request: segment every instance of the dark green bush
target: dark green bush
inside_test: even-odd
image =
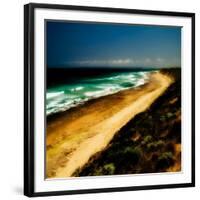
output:
[[[114,163],[110,163],[103,166],[103,174],[108,175],[113,175],[115,172],[115,167]]]
[[[152,136],[150,135],[146,135],[148,136],[145,136],[143,140],[145,144],[151,142],[152,140]]]
[[[158,158],[156,165],[157,170],[159,171],[163,169],[165,169],[171,166],[174,162],[173,156],[172,152],[165,152],[161,154]]]
[[[129,147],[125,148],[125,149],[123,153],[124,155],[124,161],[128,164],[137,164],[139,160],[141,155],[142,155],[142,151],[140,147],[134,147],[136,148]]]
[[[94,172],[90,175],[97,176],[103,175],[103,170],[100,166],[99,168],[94,170]]]
[[[147,144],[147,151],[151,151],[150,152],[159,150],[160,148],[164,146],[164,142],[161,140],[157,140],[159,141],[152,142]]]
[[[167,114],[167,118],[171,118],[173,115],[173,113],[169,112]]]

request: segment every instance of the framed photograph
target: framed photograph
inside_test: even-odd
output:
[[[75,6],[69,5],[29,4],[24,6],[24,194],[31,197],[36,196],[57,195],[154,189],[166,188],[191,187],[195,185],[195,124],[194,80],[195,56],[195,13],[139,10],[114,8]]]

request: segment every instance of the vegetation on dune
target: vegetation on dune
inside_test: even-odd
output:
[[[74,176],[93,176],[104,175],[123,174],[146,173],[152,173],[169,171],[169,168],[179,172],[180,168],[181,151],[177,152],[177,148],[174,148],[181,143],[181,69],[164,69],[160,71],[165,74],[168,74],[174,78],[174,82],[166,91],[162,96],[157,99],[147,111],[139,114],[118,132],[105,150],[96,154],[90,160],[82,169],[78,169],[74,174]],[[175,163],[178,168],[172,168]]]

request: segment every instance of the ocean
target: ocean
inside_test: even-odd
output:
[[[75,107],[88,101],[96,98],[116,93],[120,91],[140,86],[144,84],[148,81],[150,72],[151,73],[156,70],[150,71],[140,71],[116,72],[94,76],[87,77],[81,76],[71,79],[71,81],[67,81],[66,83],[62,83],[53,85],[47,87],[46,96],[46,115],[48,116],[57,113],[65,111],[73,107]]]

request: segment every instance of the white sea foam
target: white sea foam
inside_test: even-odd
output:
[[[126,73],[116,74],[100,78],[95,78],[95,77],[88,79],[83,79],[78,83],[74,84],[70,84],[54,87],[56,88],[50,88],[47,92],[46,99],[47,97],[46,114],[49,115],[55,113],[64,111],[77,106],[84,103],[89,100],[116,93],[120,91],[128,89],[133,87],[137,87],[144,84],[148,81],[150,72],[130,72]]]
[[[80,86],[79,87],[73,88],[71,89],[72,93],[74,91],[78,91],[83,89],[85,87]]]
[[[59,96],[65,93],[63,92],[65,91],[60,91],[62,92],[53,92],[47,93],[47,99],[54,98]]]

